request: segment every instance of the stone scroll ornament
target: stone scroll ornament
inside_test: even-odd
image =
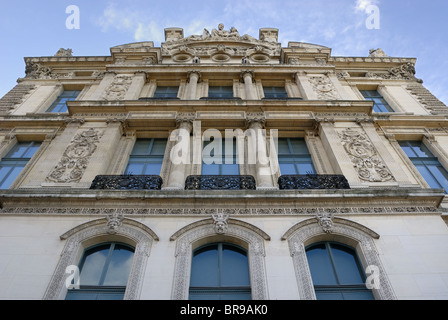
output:
[[[49,175],[46,180],[50,182],[65,183],[71,183],[80,181],[87,167],[89,161],[92,155],[95,151],[102,134],[92,128],[76,135],[65,151],[60,161]]]
[[[376,150],[369,139],[365,134],[349,128],[340,133],[339,133],[343,146],[350,157],[360,179],[369,182],[385,182],[394,180],[394,178],[382,160],[378,155]]]
[[[338,95],[334,86],[330,80],[327,76],[311,76],[313,77],[309,77],[309,81],[312,85],[313,89],[316,93],[319,100],[333,100],[338,99]]]

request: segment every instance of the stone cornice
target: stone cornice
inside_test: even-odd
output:
[[[368,188],[341,190],[274,190],[265,191],[261,190],[231,191],[192,191],[176,190],[176,192],[160,190],[156,191],[122,190],[55,189],[30,189],[2,190],[0,194],[1,214],[36,214],[40,213],[55,214],[62,213],[95,214],[95,208],[100,211],[109,208],[132,209],[129,213],[138,214],[198,214],[219,209],[226,210],[233,210],[239,214],[314,214],[317,207],[327,210],[338,208],[337,212],[341,214],[387,214],[422,213],[441,214],[437,208],[445,197],[442,190],[413,188]]]

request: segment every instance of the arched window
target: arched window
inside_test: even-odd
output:
[[[313,244],[306,248],[306,253],[317,299],[320,300],[373,300],[374,297],[371,291],[366,288],[365,282],[366,278],[358,257],[354,249],[342,244],[331,242],[322,242]]]
[[[79,277],[80,285],[80,289],[69,289],[65,300],[123,300],[134,253],[134,248],[126,244],[113,242],[100,244],[89,248],[85,251],[79,265],[80,273]]]
[[[223,243],[216,243],[203,246],[195,250],[193,253],[190,283],[189,299],[194,300],[251,300],[251,293],[248,258],[246,250],[240,247],[231,244]]]

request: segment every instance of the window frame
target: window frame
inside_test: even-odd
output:
[[[68,101],[74,101],[78,98],[82,91],[83,90],[63,90],[62,92],[51,105],[47,110],[46,112],[49,113],[68,113],[68,107],[66,103]],[[61,101],[64,99],[67,99],[62,103]],[[58,108],[58,111],[55,111],[56,108]],[[60,110],[65,110],[63,111]]]
[[[448,194],[448,171],[439,160],[437,156],[428,148],[422,140],[399,140],[398,144],[406,157],[407,157],[423,180],[431,189],[443,189],[445,194]],[[433,166],[440,167],[445,173],[446,178],[443,184],[438,177],[427,166]],[[439,186],[438,188],[431,187],[431,182],[426,179],[424,175],[417,166],[424,166],[429,174],[432,178]],[[427,156],[419,156],[413,148],[423,148],[425,153],[430,154]],[[405,150],[404,147],[408,147],[415,155],[414,157],[410,156]],[[445,184],[447,187],[442,186]],[[419,144],[417,145],[411,145],[413,144]],[[403,145],[406,144],[406,146]]]
[[[373,112],[378,113],[390,113],[394,112],[394,110],[384,97],[380,93],[379,91],[375,89],[376,90],[360,90],[361,95],[363,96],[365,100],[374,102],[373,111]],[[373,99],[380,99],[381,104],[378,104],[376,100]],[[383,105],[384,109],[381,108]]]
[[[313,279],[313,286],[317,297],[318,293],[337,293],[341,294],[354,292],[358,291],[359,292],[370,293],[371,297],[371,300],[375,300],[374,294],[371,290],[367,288],[365,283],[367,278],[362,265],[360,258],[356,249],[346,244],[334,241],[320,241],[309,244],[305,247],[305,251],[308,259],[308,251],[320,245],[324,245],[326,252],[330,261],[330,267],[333,272],[337,285],[315,285]],[[332,247],[332,245],[343,247],[349,250],[351,255],[354,257],[355,261],[356,267],[363,282],[358,284],[341,284],[340,278],[340,274],[337,269],[333,251],[337,249]],[[309,266],[311,274],[311,266]]]
[[[37,141],[18,141],[8,152],[5,156],[0,159],[0,170],[4,165],[11,166],[10,170],[2,177],[0,177],[0,190],[6,190],[10,188],[14,183],[34,156],[42,145],[42,143]],[[3,184],[9,179],[11,175],[16,169],[21,167],[21,169],[14,179],[7,188],[3,188]],[[11,157],[10,155],[16,151],[20,146],[25,144],[29,144],[26,148],[22,153],[20,157]],[[31,156],[27,157],[24,157],[29,151],[32,147],[37,147]]]
[[[221,163],[214,163],[206,164],[204,161],[205,158],[209,158],[202,153],[201,171],[201,175],[221,176],[230,175],[241,175],[241,171],[239,163],[238,142],[237,138],[233,138],[232,143],[232,163],[226,163],[226,151],[225,147],[226,143],[226,139],[221,137]],[[237,168],[238,173],[230,174],[226,174],[222,171],[224,171],[227,165],[227,169],[231,166]],[[213,167],[218,167],[218,173],[214,174],[210,174],[204,173],[204,169]],[[203,145],[202,143],[203,150],[208,144],[212,143],[216,140],[208,140],[210,141],[203,140]],[[216,159],[217,157],[215,154],[212,158],[211,156],[210,159]],[[213,150],[215,153],[216,151],[214,148]]]
[[[107,257],[102,268],[99,283],[98,285],[80,285],[78,289],[67,289],[66,300],[69,295],[75,297],[83,294],[102,295],[114,294],[122,296],[121,301],[124,297],[127,286],[127,284],[124,286],[116,286],[104,285],[104,281],[108,270],[110,266],[112,255],[115,249],[115,246],[118,245],[129,248],[132,253],[132,259],[134,259],[136,247],[130,245],[123,242],[112,241],[108,242],[104,242],[95,244],[85,249],[84,250],[78,264],[80,278],[82,275],[82,271],[87,258],[90,254],[88,253],[98,247],[109,245]],[[132,267],[131,267],[127,276],[127,282],[128,282],[130,275]]]
[[[252,300],[252,291],[250,272],[249,255],[248,250],[242,247],[232,243],[228,242],[215,242],[211,243],[207,243],[192,250],[192,257],[190,277],[190,282],[194,266],[194,258],[197,252],[211,247],[217,246],[218,254],[218,272],[219,286],[203,286],[197,287],[189,285],[189,300],[192,294],[200,295],[210,293],[208,294],[213,294],[224,295],[233,293],[236,294],[240,293],[248,294],[249,298],[248,300]],[[224,257],[223,254],[224,246],[236,249],[231,251],[239,252],[243,252],[246,260],[249,285],[231,286],[222,285],[222,265]]]
[[[289,150],[289,154],[280,153],[280,150],[277,150],[277,154],[279,169],[281,175],[295,175],[314,174],[318,174],[315,166],[313,160],[311,153],[306,142],[306,139],[302,138],[278,138],[278,140],[286,140]],[[308,152],[307,154],[301,153],[294,153],[294,149],[291,140],[299,140],[303,142]],[[282,164],[294,164],[295,172],[297,173],[292,174],[288,174],[282,173]],[[308,173],[299,173],[298,167],[301,164],[309,164],[313,167],[313,171]],[[291,159],[290,162],[286,162],[287,159]],[[282,160],[286,161],[282,163]]]
[[[264,99],[288,99],[289,97],[288,93],[285,86],[263,86],[263,89]],[[267,89],[273,89],[274,92],[267,92]],[[282,91],[281,92],[277,92],[275,89],[282,89]]]
[[[180,87],[178,86],[157,86],[154,92],[153,97],[153,98],[158,99],[178,99],[178,96]],[[164,92],[159,92],[157,91],[162,89],[162,88],[166,91]],[[172,89],[175,88],[175,92],[170,90]]]
[[[134,146],[129,156],[124,173],[126,175],[160,175],[163,166],[165,153],[168,146],[168,140],[164,138],[137,138],[134,144]],[[145,140],[149,140],[148,150],[147,154],[135,155],[133,153],[138,143]],[[153,150],[154,144],[157,140],[165,142],[165,149],[163,154],[159,154],[153,155],[151,153]],[[143,172],[145,172],[147,167],[150,164],[155,164],[160,165],[160,171],[157,173],[144,174]],[[129,170],[129,166],[133,164],[143,164],[142,172],[136,174]]]
[[[232,85],[209,85],[208,90],[208,98],[217,99],[231,99],[235,98]],[[218,91],[216,91],[216,88],[218,88]],[[226,88],[226,90],[223,89]]]

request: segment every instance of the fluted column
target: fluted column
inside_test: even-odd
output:
[[[264,127],[265,119],[263,115],[253,117],[249,115],[246,121],[249,132],[249,136],[253,136],[249,139],[248,158],[251,164],[253,164],[251,160],[255,160],[256,174],[257,189],[260,190],[278,189],[273,184],[271,168],[266,146],[266,137]]]
[[[170,140],[176,143],[171,150],[170,155],[171,166],[167,186],[162,189],[167,190],[183,190],[185,186],[185,182],[186,176],[185,176],[187,164],[190,164],[190,136],[193,126],[193,118],[187,117],[179,117],[177,120],[178,124],[178,128],[171,133]]]
[[[201,75],[199,71],[192,71],[188,73],[189,82],[188,83],[188,87],[187,100],[195,100],[196,98],[197,90],[197,86],[200,79]]]
[[[253,83],[253,72],[251,71],[243,71],[241,75],[243,81],[245,86],[246,99],[249,100],[254,100],[256,99],[255,90]]]

